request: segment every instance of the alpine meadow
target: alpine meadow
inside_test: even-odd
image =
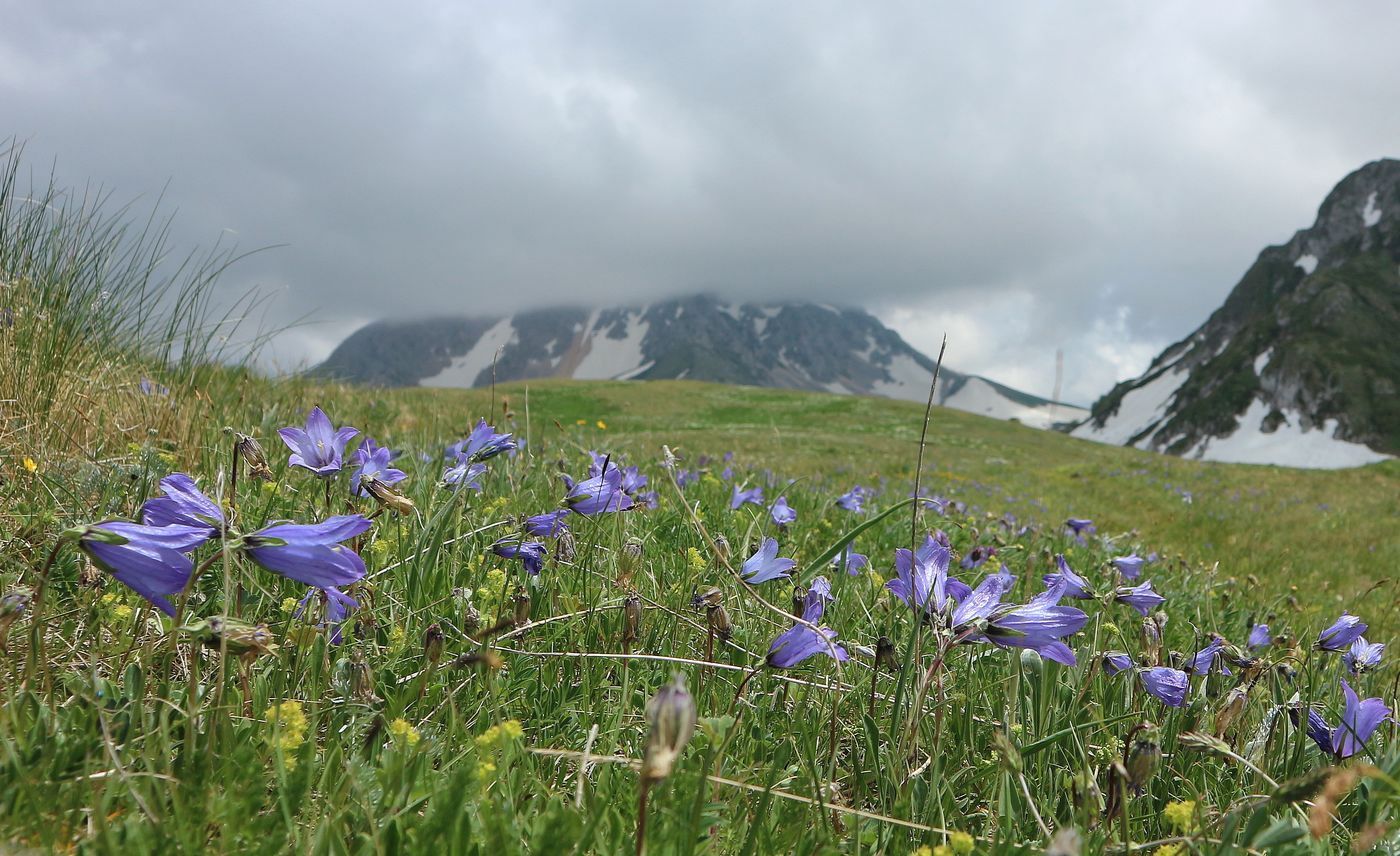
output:
[[[33,187],[14,147],[0,169],[0,848],[8,852],[711,854],[1301,854],[1395,852],[1400,819],[1400,751],[1395,714],[1400,675],[1387,644],[1400,625],[1400,460],[1329,471],[1190,461],[909,401],[684,381],[516,381],[482,389],[374,388],[305,375],[268,379],[240,361],[259,344],[256,295],[229,308],[212,291],[233,255],[172,255],[164,220],[50,184]]]

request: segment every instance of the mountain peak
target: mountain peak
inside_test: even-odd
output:
[[[508,316],[372,323],[348,337],[315,372],[321,375],[370,384],[401,386],[469,387],[530,378],[555,377],[632,380],[683,379],[926,400],[934,363],[864,310],[809,302],[731,303],[703,294],[630,306],[605,308],[559,307],[524,311]],[[998,418],[1014,418],[1039,428],[1079,420],[1088,414],[1080,408],[1056,403],[944,367],[936,397],[941,404]]]
[[[1304,466],[1353,466],[1400,453],[1400,230],[1400,160],[1381,158],[1349,174],[1327,195],[1312,226],[1296,232],[1287,243],[1265,248],[1216,312],[1188,337],[1164,350],[1141,377],[1119,384],[1093,406],[1091,418],[1073,431],[1077,436],[1204,459]]]

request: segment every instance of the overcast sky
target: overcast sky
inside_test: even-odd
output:
[[[947,330],[950,365],[1048,396],[1057,347],[1066,351],[1066,398],[1087,403],[1204,321],[1262,248],[1310,224],[1325,193],[1350,170],[1400,149],[1400,4],[1255,2],[1160,4],[716,2],[228,3],[0,0],[0,136],[25,140],[27,163],[73,184],[101,182],[123,199],[164,197],[181,247],[224,239],[246,249],[279,245],[234,266],[221,288],[276,290],[276,312],[317,321],[282,336],[270,356],[283,366],[321,358],[354,327],[372,317],[488,313],[562,302],[632,303],[701,291],[752,299],[809,299],[865,306],[927,352]]]

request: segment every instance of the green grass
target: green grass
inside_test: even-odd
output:
[[[1018,580],[1007,601],[1033,598],[1060,553],[1104,595],[1116,584],[1108,559],[1132,550],[1162,555],[1144,574],[1167,599],[1163,663],[1198,650],[1212,631],[1242,645],[1251,622],[1267,620],[1279,641],[1248,662],[1192,679],[1184,706],[1164,707],[1133,674],[1105,676],[1098,654],[1111,649],[1150,659],[1135,611],[1107,600],[1075,601],[1088,615],[1071,668],[982,643],[955,645],[939,622],[921,624],[885,588],[896,549],[911,545],[910,490],[923,410],[901,402],[674,382],[509,385],[493,391],[381,390],[257,378],[244,371],[162,360],[118,341],[72,342],[57,361],[40,306],[83,307],[57,301],[42,279],[0,268],[13,322],[0,331],[0,401],[21,401],[20,377],[39,378],[59,393],[44,409],[8,410],[0,474],[0,593],[31,592],[26,609],[4,600],[0,725],[0,840],[5,848],[97,852],[491,853],[629,853],[636,845],[647,700],[677,672],[685,675],[701,725],[669,776],[650,789],[646,842],[650,853],[905,853],[971,842],[977,853],[1042,853],[1050,830],[1077,828],[1088,852],[1326,853],[1358,848],[1395,825],[1400,757],[1393,724],[1383,724],[1361,754],[1339,763],[1288,723],[1287,706],[1312,703],[1333,724],[1341,711],[1341,659],[1309,645],[1344,608],[1365,617],[1377,642],[1396,628],[1398,464],[1332,473],[1194,463],[1099,445],[943,409],[933,411],[922,482],[966,509],[921,515],[916,531],[945,530],[957,558],[991,545]],[[341,644],[330,644],[317,602],[301,617],[292,608],[307,587],[259,568],[238,552],[236,535],[281,518],[310,523],[330,513],[375,513],[373,501],[350,497],[344,472],[329,485],[289,465],[275,428],[297,423],[312,404],[398,450],[414,514],[381,513],[355,546],[368,567]],[[236,511],[230,534],[200,548],[183,630],[61,540],[67,527],[136,514],[164,474],[183,470]],[[572,556],[555,543],[538,578],[490,553],[491,542],[562,499],[559,474],[583,475],[591,448],[640,467],[660,494],[659,507],[575,521]],[[842,665],[821,654],[787,671],[763,666],[771,640],[791,627],[792,581],[745,587],[711,546],[718,533],[732,543],[734,567],[769,535],[798,563],[800,584],[827,574],[836,599],[821,619],[850,647],[892,640],[897,672],[858,654]],[[441,488],[441,449],[483,416],[529,442],[518,456],[491,459],[479,493]],[[1141,793],[1119,792],[1114,771],[1128,744],[1149,736],[1165,755]],[[261,438],[272,463],[272,480],[232,479],[229,427]],[[733,483],[766,484],[800,514],[784,533],[756,506],[729,509]],[[265,627],[276,648],[239,657],[235,636],[195,636],[200,622],[230,616]],[[712,648],[693,594],[718,587],[734,634]],[[850,531],[868,521],[853,543],[873,564],[855,577],[817,565]],[[1394,658],[1350,682],[1395,707]],[[678,496],[662,463],[664,445],[706,476]],[[857,482],[879,490],[862,516],[836,508],[832,500]],[[644,605],[638,638],[624,639],[624,601],[634,593]],[[1067,516],[1093,518],[1099,534],[1080,543],[1061,526]],[[169,396],[138,391],[143,375],[170,386]],[[1327,793],[1337,806],[1329,829],[1315,808]],[[643,552],[635,568],[619,558],[633,540]],[[1232,722],[1219,717],[1241,692],[1245,705]],[[733,451],[734,483],[723,480],[721,454]],[[952,573],[975,585],[991,566],[967,570]],[[427,656],[432,634],[442,633],[442,657]],[[1223,744],[1186,736],[1219,731]]]

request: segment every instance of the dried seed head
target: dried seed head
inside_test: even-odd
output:
[[[441,660],[444,646],[444,637],[439,623],[433,623],[425,630],[423,642],[424,658],[429,664],[435,664]]]
[[[489,671],[499,670],[504,664],[502,658],[492,650],[482,648],[476,651],[465,653],[454,659],[451,665],[455,668],[462,668],[479,666]]]
[[[555,550],[555,557],[558,562],[565,563],[571,562],[576,557],[576,543],[572,532],[566,528],[561,528],[556,537]]]
[[[402,515],[412,514],[416,509],[416,504],[392,486],[387,484],[372,476],[362,476],[361,485],[376,501],[381,506]]]
[[[724,598],[723,591],[717,587],[711,587],[705,591],[696,594],[692,597],[691,604],[692,608],[697,609],[706,608],[722,604]]]
[[[271,480],[272,474],[265,454],[261,446],[256,439],[249,435],[235,432],[235,453],[247,466],[249,476],[254,479]]]
[[[671,683],[661,688],[648,703],[646,713],[649,729],[641,772],[644,781],[653,782],[666,778],[671,772],[677,758],[693,735],[697,719],[695,702],[686,688],[683,676],[677,673]]]
[[[888,636],[882,635],[876,641],[875,660],[877,667],[884,668],[888,671],[897,673],[900,669],[901,665],[896,655],[894,643]]]
[[[1124,765],[1128,774],[1128,782],[1135,792],[1141,794],[1156,773],[1162,758],[1158,728],[1150,723],[1145,723],[1135,728],[1136,733],[1127,752]]]
[[[629,538],[620,549],[618,556],[618,583],[624,586],[629,585],[643,555],[643,546],[641,540],[634,538]]]
[[[1233,688],[1228,694],[1216,717],[1214,734],[1218,738],[1224,738],[1226,734],[1241,717],[1245,709],[1251,684],[1247,684]]]
[[[100,571],[91,560],[84,556],[79,569],[78,583],[85,588],[92,588],[97,589],[103,587],[103,578]]]
[[[625,642],[630,644],[639,638],[643,610],[641,598],[634,591],[627,596],[624,602],[624,622],[623,637]]]
[[[33,596],[32,590],[27,587],[20,586],[10,591],[0,597],[0,628],[7,628],[23,615],[28,608]]]
[[[1155,615],[1144,617],[1141,623],[1144,654],[1149,664],[1156,666],[1161,665],[1161,656],[1163,633],[1166,622],[1165,613],[1159,613]]]
[[[463,619],[463,631],[468,636],[473,636],[481,629],[481,616],[479,611],[474,604],[469,602],[466,607]]]
[[[369,702],[377,700],[374,690],[373,681],[373,675],[360,649],[355,649],[352,653],[349,666],[349,689],[351,697],[361,702]]]
[[[714,545],[715,553],[720,563],[726,563],[729,559],[731,552],[730,544],[725,536],[721,534],[714,535]]]
[[[530,620],[532,600],[527,590],[523,587],[518,587],[513,597],[514,615],[515,624],[521,626],[529,624]]]
[[[270,630],[265,624],[253,624],[222,616],[212,616],[180,628],[183,632],[188,633],[207,648],[225,650],[230,654],[246,661],[275,652],[278,647]]]
[[[707,608],[707,624],[710,631],[723,642],[728,642],[732,636],[733,630],[727,611],[722,603],[717,603]]]
[[[807,590],[800,586],[795,586],[792,593],[790,610],[793,616],[800,618],[802,617],[807,594]]]

